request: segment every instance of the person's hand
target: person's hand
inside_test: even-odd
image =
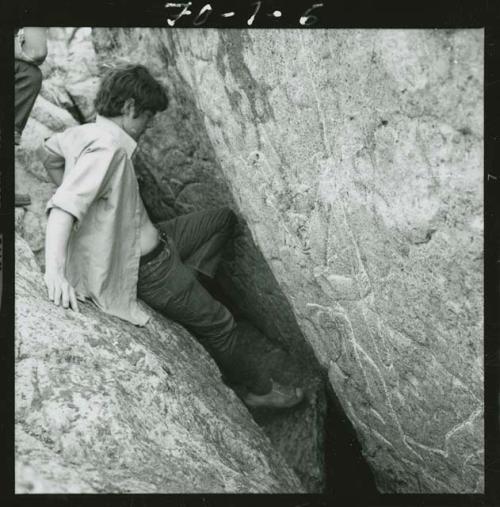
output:
[[[47,271],[44,276],[44,280],[47,287],[49,299],[57,306],[62,305],[64,309],[71,307],[74,311],[79,312],[75,291],[63,275]]]

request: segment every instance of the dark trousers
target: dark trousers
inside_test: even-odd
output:
[[[16,59],[15,62],[15,143],[19,144],[21,135],[25,126],[41,87],[42,81],[42,74],[39,68],[35,65]]]
[[[249,391],[258,394],[266,394],[271,388],[271,380],[257,368],[251,365],[241,335],[249,326],[239,326],[230,311],[207,290],[200,282],[198,273],[210,278],[214,278],[225,244],[232,238],[236,217],[228,207],[213,210],[191,213],[156,225],[166,240],[166,246],[158,256],[139,268],[138,297],[165,316],[181,324],[196,337],[212,356],[225,376],[231,383],[244,385]]]

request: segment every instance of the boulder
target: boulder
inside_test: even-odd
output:
[[[317,30],[313,31],[98,29],[93,31],[98,55],[108,56],[113,41],[134,60],[146,64],[166,80],[173,99],[173,116],[163,112],[146,141],[158,184],[166,180],[179,201],[203,194],[200,175],[205,170],[218,174],[214,187],[228,192],[287,300],[300,331],[281,339],[297,350],[304,336],[357,431],[365,455],[374,472],[379,490],[390,493],[481,493],[484,489],[483,380],[482,176],[483,124],[483,32],[479,30]],[[203,171],[188,149],[189,141],[178,143],[180,132],[185,139],[199,139],[206,158]],[[169,162],[182,169],[175,182]],[[269,319],[277,317],[270,307]]]
[[[182,328],[150,311],[151,319],[145,327],[141,328],[103,313],[90,303],[81,303],[79,313],[56,307],[48,300],[41,273],[26,241],[16,237],[16,401],[16,493],[296,493],[304,491],[300,481],[258,426],[233,392],[221,382],[219,371],[205,350]]]

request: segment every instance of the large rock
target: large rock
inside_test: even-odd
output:
[[[300,481],[273,447],[233,392],[221,383],[218,369],[203,348],[182,328],[152,313],[152,318],[145,328],[140,328],[103,313],[90,303],[81,303],[81,314],[55,307],[48,301],[41,273],[27,244],[18,237],[16,245],[16,493],[196,493],[252,493],[303,492]]]
[[[473,30],[415,30],[277,31],[156,30],[115,30],[110,38],[129,48],[159,75],[171,77],[170,90],[181,92],[189,117],[192,104],[203,121],[201,130],[191,131],[200,122],[179,118],[175,128],[187,138],[208,139],[232,197],[288,300],[298,323],[356,429],[382,492],[474,493],[483,492],[482,235],[482,150],[483,31]],[[190,184],[196,164],[186,164],[178,183],[168,175],[167,153],[178,167],[184,165],[190,150],[177,149],[176,138],[164,134],[172,132],[172,119],[166,112],[150,135],[155,141],[149,156],[156,161],[158,183],[164,178],[177,194],[201,195],[203,187]],[[104,52],[109,31],[99,29],[96,33]],[[288,338],[295,348],[300,332]]]

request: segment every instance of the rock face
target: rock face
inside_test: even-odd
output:
[[[476,30],[316,30],[312,31],[160,30],[96,30],[94,34],[97,49],[106,52],[114,41],[131,60],[147,64],[167,81],[171,93],[184,103],[185,118],[177,106],[173,115],[165,111],[144,145],[163,202],[178,203],[192,202],[205,191],[198,177],[214,159],[227,186],[212,186],[211,197],[221,188],[227,188],[288,301],[301,330],[320,364],[328,371],[330,382],[356,429],[381,491],[405,493],[477,493],[483,491],[482,214],[482,65],[483,32]],[[300,334],[280,338],[292,348],[299,348]]]
[[[301,482],[268,440],[232,391],[221,383],[218,369],[201,346],[179,326],[155,315],[144,329],[101,313],[90,303],[82,304],[80,314],[54,307],[46,298],[41,272],[27,243],[18,236],[16,245],[16,493],[142,493],[303,492]]]

